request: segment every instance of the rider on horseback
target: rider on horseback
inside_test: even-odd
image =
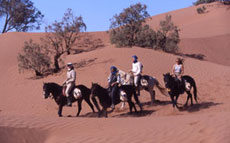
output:
[[[76,73],[74,69],[74,67],[72,63],[68,63],[67,66],[67,78],[64,82],[63,85],[66,85],[66,89],[65,92],[67,99],[67,106],[72,106],[71,98],[70,93],[71,95],[70,91],[71,92],[75,85],[76,77]]]
[[[133,57],[132,55],[133,61],[132,66],[132,70],[134,77],[134,84],[137,89],[138,93],[139,96],[140,94],[140,82],[142,70],[143,66],[142,65],[138,60],[138,58],[135,54]]]
[[[111,93],[112,104],[111,107],[113,110],[115,107],[115,102],[114,104],[115,99],[114,99],[116,94],[118,93],[118,86],[120,82],[120,75],[118,74],[118,70],[115,66],[111,66],[110,70],[111,72],[108,78],[108,82],[109,90]]]
[[[182,82],[184,82],[181,77],[183,76],[184,72],[183,59],[181,58],[177,58],[176,61],[176,63],[173,67],[173,74],[178,84],[178,88],[179,87],[183,86],[184,83]]]

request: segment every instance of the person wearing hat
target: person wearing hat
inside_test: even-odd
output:
[[[115,66],[111,66],[110,69],[110,74],[108,78],[108,84],[111,97],[112,101],[111,108],[114,109],[115,107],[114,99],[116,94],[118,93],[118,86],[120,82],[120,75],[118,74],[118,70]]]
[[[131,70],[134,76],[134,84],[137,89],[138,93],[139,96],[140,94],[140,87],[139,89],[141,76],[142,71],[142,67],[143,67],[141,63],[138,61],[138,58],[135,54],[133,57],[132,55],[133,61],[132,66],[132,70]]]
[[[65,93],[67,97],[67,106],[72,106],[71,96],[69,95],[72,93],[70,93],[73,88],[74,88],[76,79],[76,73],[74,69],[74,67],[72,63],[68,63],[67,66],[67,78],[64,82],[63,85],[66,85],[66,88]]]

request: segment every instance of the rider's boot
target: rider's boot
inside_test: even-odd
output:
[[[71,108],[72,104],[71,97],[69,97],[71,96],[67,97],[67,106],[70,106]]]

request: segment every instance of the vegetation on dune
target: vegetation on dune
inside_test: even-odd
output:
[[[170,15],[166,15],[166,18],[160,22],[160,27],[161,28],[156,31],[150,28],[151,27],[144,22],[146,22],[146,18],[150,17],[147,11],[147,6],[140,3],[136,3],[138,4],[132,5],[128,8],[124,9],[119,15],[116,14],[111,20],[111,24],[109,34],[110,32],[110,37],[111,43],[116,45],[118,47],[127,47],[138,46],[146,48],[150,48],[155,49],[155,50],[160,49],[166,52],[170,52],[174,53],[178,51],[178,46],[177,46],[180,41],[179,34],[179,28],[172,22],[172,18]]]
[[[129,47],[137,45],[136,44],[136,39],[137,35],[143,28],[143,23],[145,23],[146,18],[150,17],[150,16],[146,10],[147,6],[140,3],[135,4],[125,9],[118,15],[116,14],[111,20],[110,18],[111,23],[110,30],[111,43],[116,45],[118,47],[125,46],[129,46]]]
[[[60,70],[59,61],[61,60],[61,56],[66,53],[68,56],[70,53],[70,51],[73,46],[74,46],[75,42],[81,38],[79,35],[80,32],[84,32],[86,29],[86,25],[84,22],[82,17],[81,16],[79,17],[74,16],[72,10],[70,9],[68,9],[60,22],[56,21],[53,24],[46,27],[46,35],[44,39],[42,39],[42,40],[48,48],[52,54],[53,55],[54,67],[54,72],[58,72]]]
[[[215,2],[220,0],[197,0],[197,1],[193,3],[193,4],[197,6],[198,5],[206,3],[210,3]]]
[[[44,74],[49,69],[51,64],[51,60],[48,53],[48,50],[44,47],[40,45],[35,43],[31,40],[27,42],[25,42],[23,49],[18,55],[18,64],[19,70],[20,72],[26,70],[30,70],[34,72],[36,76],[40,76]]]
[[[203,7],[199,7],[197,8],[197,12],[198,14],[202,14],[206,12],[206,7],[204,5]]]
[[[46,27],[46,33],[44,38],[41,38],[40,43],[34,43],[32,40],[25,42],[23,49],[18,55],[18,66],[21,71],[26,70],[30,70],[35,71],[35,76],[42,76],[46,73],[55,73],[61,71],[60,61],[62,64],[64,55],[69,55],[73,49],[73,47],[79,47],[84,46],[86,51],[90,51],[103,46],[102,41],[99,39],[93,40],[89,35],[80,33],[86,31],[86,25],[84,22],[82,17],[75,17],[71,9],[67,9],[61,21],[60,22],[56,21],[53,24]],[[85,51],[84,50],[78,49],[74,49],[75,50],[74,54],[80,53]]]
[[[10,31],[15,30],[19,32],[25,32],[32,29],[39,29],[42,21],[43,16],[44,17],[40,11],[36,8],[30,0],[0,0],[0,22],[3,23],[2,26],[1,33],[5,33]]]

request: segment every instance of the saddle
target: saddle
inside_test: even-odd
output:
[[[120,98],[120,99],[122,102],[126,102],[127,100],[127,94],[125,93],[126,92],[120,89],[119,88],[116,94],[119,94]],[[111,88],[107,88],[107,90],[109,94],[110,98],[111,96]]]
[[[140,85],[144,87],[147,87],[149,83],[148,82],[150,78],[150,77],[146,75],[142,75],[144,76],[141,76],[140,81]]]
[[[180,80],[175,77],[175,81],[176,81],[178,85],[177,84],[178,88],[179,88],[183,89],[187,91],[190,91],[191,90],[191,86],[189,82],[188,82],[184,79],[183,78]]]
[[[82,93],[80,89],[78,88],[76,88],[76,86],[72,88],[70,92],[70,96],[75,97],[73,98],[78,99],[82,97]],[[65,92],[66,90],[66,86],[63,86],[62,92],[63,96],[67,97],[66,96]]]

